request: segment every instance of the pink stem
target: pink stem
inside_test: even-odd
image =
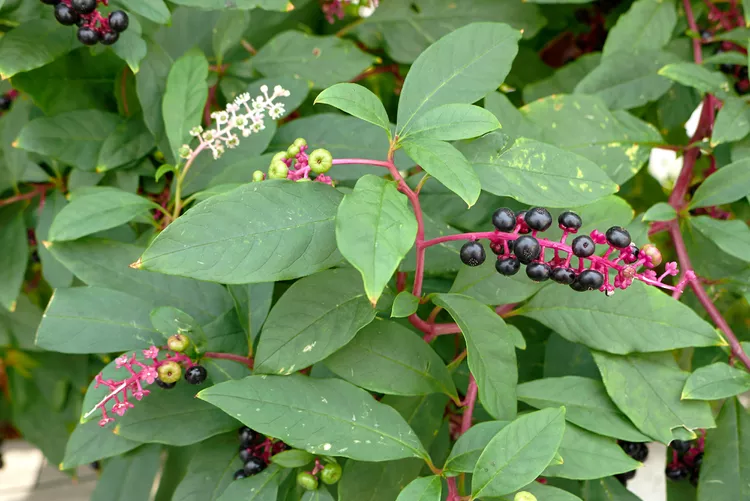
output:
[[[208,352],[203,355],[207,358],[229,360],[240,363],[248,367],[249,369],[253,369],[253,359],[246,357],[238,355],[227,353],[212,352]]]
[[[391,166],[390,162],[386,161],[373,160],[369,159],[353,158],[347,158],[343,159],[333,159],[332,165],[350,165],[354,164],[369,165],[379,166],[388,168]]]
[[[460,495],[458,491],[457,482],[457,477],[448,477],[447,480],[448,488],[448,492],[447,501],[460,501]]]
[[[473,374],[470,374],[466,395],[463,403],[466,405],[466,409],[463,414],[462,418],[461,427],[460,429],[462,434],[469,430],[472,424],[472,419],[478,391],[477,384]]]
[[[700,31],[698,27],[693,13],[691,4],[689,0],[683,0],[683,4],[685,9],[689,26],[692,31],[696,33],[700,36]],[[701,43],[700,38],[693,38],[692,40],[694,59],[697,64],[702,64]]]

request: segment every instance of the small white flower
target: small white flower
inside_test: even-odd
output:
[[[231,135],[230,138],[226,140],[226,146],[230,148],[234,148],[238,146],[239,144],[239,138],[235,135]]]
[[[682,157],[677,158],[677,152],[670,150],[654,148],[651,150],[648,168],[648,172],[664,187],[672,187],[682,168],[683,162]]]
[[[268,86],[267,85],[263,85],[260,87],[260,91],[265,95],[267,95],[268,90]]]
[[[202,136],[203,141],[208,142],[208,143],[212,142],[215,138],[216,131],[214,130],[209,130],[205,132],[204,132]]]
[[[185,144],[183,146],[179,148],[178,153],[181,158],[185,159],[189,158],[192,154],[193,152],[189,145]]]
[[[195,126],[197,127],[193,127],[190,131],[190,135],[197,137],[198,136],[203,132],[203,128],[200,126]]]
[[[268,111],[271,118],[275,120],[281,117],[285,113],[285,108],[283,103],[273,103]]]
[[[240,116],[235,116],[232,121],[232,126],[235,127],[239,128],[243,128],[247,125],[248,121],[246,117],[242,115],[238,115]]]
[[[362,18],[367,18],[371,16],[375,11],[377,7],[371,6],[360,6],[358,10],[358,15]]]
[[[227,123],[229,119],[229,114],[225,111],[221,111],[213,113],[212,112],[212,117],[216,120],[219,125],[222,125]]]
[[[240,105],[239,105],[235,103],[231,103],[227,105],[227,111],[233,114],[240,110]]]
[[[240,105],[246,103],[251,100],[250,99],[250,94],[246,92],[239,95],[235,98],[235,104]]]

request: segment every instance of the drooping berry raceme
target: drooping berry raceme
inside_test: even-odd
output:
[[[129,25],[129,16],[121,10],[111,11],[107,17],[98,11],[99,6],[107,6],[110,0],[41,0],[43,4],[55,5],[55,18],[61,24],[68,26],[77,25],[78,29],[77,37],[82,44],[90,46],[100,42],[104,45],[113,45],[119,38],[119,34],[125,31]]]
[[[672,460],[666,468],[665,473],[668,478],[675,481],[679,481],[689,478],[692,485],[697,485],[703,460],[704,435],[705,431],[702,430],[699,438],[695,441],[685,441],[675,440],[670,443],[670,448],[672,451]]]

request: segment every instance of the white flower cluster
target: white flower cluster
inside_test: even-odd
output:
[[[288,97],[291,93],[278,85],[273,88],[273,92],[269,97],[267,85],[263,85],[260,89],[263,94],[252,99],[248,92],[241,94],[233,102],[228,104],[226,110],[211,113],[215,128],[204,131],[202,127],[198,126],[191,129],[190,134],[200,140],[199,150],[209,148],[212,152],[214,159],[218,159],[224,152],[226,147],[233,148],[239,145],[239,134],[245,137],[265,129],[264,121],[266,113],[273,120],[280,118],[285,112],[284,104],[274,100],[280,97]],[[191,149],[189,145],[183,145],[179,153],[182,158],[190,158],[196,150]]]

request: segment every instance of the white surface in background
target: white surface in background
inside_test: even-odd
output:
[[[665,470],[667,449],[666,446],[660,443],[648,443],[649,454],[643,466],[637,470],[636,476],[628,482],[627,486],[629,490],[637,495],[644,501],[666,501],[667,497],[666,492],[666,477],[664,471]]]

